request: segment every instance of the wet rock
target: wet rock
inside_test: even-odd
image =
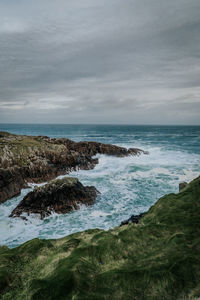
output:
[[[185,188],[188,184],[187,182],[181,182],[179,185],[179,192]]]
[[[128,219],[124,221],[121,222],[120,226],[126,225],[130,223],[138,224],[140,219],[144,216],[145,213],[142,213],[138,215],[133,215]]]
[[[29,136],[15,135],[5,132],[0,132],[0,168],[4,171],[0,171],[1,190],[0,195],[0,203],[5,201],[10,198],[19,194],[24,185],[25,182],[30,182],[39,183],[44,182],[78,169],[93,169],[98,162],[98,159],[93,157],[97,154],[114,155],[112,156],[122,157],[132,155],[148,154],[140,149],[133,148],[127,149],[123,147],[95,142],[75,142],[65,138],[50,138],[46,136]],[[8,175],[1,175],[5,171]]]
[[[94,203],[96,198],[99,193],[95,187],[91,186],[83,186],[76,178],[66,177],[62,179],[53,180],[43,186],[35,187],[33,191],[27,194],[24,198],[19,204],[12,212],[9,217],[19,217],[23,213],[32,214],[30,213],[39,214],[43,218],[49,215],[53,212],[64,214],[75,210],[79,209],[80,204],[91,205]]]
[[[20,169],[16,167],[12,167],[14,168],[4,169],[0,168],[0,203],[2,203],[11,198],[20,194],[22,186],[23,188],[27,187],[27,186],[20,172]]]
[[[71,149],[75,149],[73,150],[80,152],[78,153],[83,153],[89,155],[89,156],[93,156],[97,154],[102,154],[111,155],[119,157],[122,157],[130,155],[139,155],[142,153],[148,154],[147,153],[140,149],[134,148],[127,149],[123,147],[115,146],[117,145],[104,144],[96,142],[77,142],[79,143],[75,143],[71,144]]]

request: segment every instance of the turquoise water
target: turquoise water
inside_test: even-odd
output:
[[[189,181],[200,174],[200,126],[130,126],[108,125],[48,125],[0,124],[0,130],[5,130],[16,134],[39,135],[46,135],[52,137],[66,137],[78,141],[82,140],[95,141],[106,143],[111,143],[127,147],[136,147],[149,151],[150,155],[143,155],[136,157],[117,158],[115,157],[99,156],[99,163],[94,170],[74,172],[69,175],[77,177],[83,184],[90,185],[94,185],[101,193],[96,202],[93,206],[89,207],[82,206],[79,211],[75,211],[69,214],[63,215],[55,214],[41,221],[37,216],[30,216],[26,222],[20,219],[11,219],[7,216],[29,190],[22,190],[22,195],[8,201],[0,206],[0,227],[1,231],[0,244],[7,245],[10,247],[14,247],[26,241],[35,237],[44,238],[59,238],[75,232],[84,230],[90,228],[102,228],[106,230],[115,226],[119,225],[121,221],[127,218],[132,214],[137,214],[146,211],[158,198],[167,193],[178,191],[178,184],[182,181]]]

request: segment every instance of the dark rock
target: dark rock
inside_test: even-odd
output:
[[[18,195],[26,182],[40,183],[57,177],[57,176],[66,174],[73,170],[82,169],[93,169],[98,162],[98,158],[93,158],[94,155],[99,154],[113,155],[114,156],[122,157],[130,155],[140,155],[141,153],[148,154],[140,149],[132,148],[128,149],[118,146],[93,142],[75,142],[65,138],[51,138],[44,136],[29,136],[15,135],[5,132],[0,132],[0,183],[1,187],[0,196],[0,203],[1,203],[14,196]]]
[[[4,169],[0,168],[0,203],[2,203],[11,198],[20,194],[21,190],[21,188],[23,188],[27,187],[27,186],[20,172],[20,169],[16,167],[12,167],[14,168]]]
[[[181,182],[179,185],[179,192],[185,188],[188,184],[187,182]]]
[[[78,152],[86,155],[93,156],[97,154],[103,154],[116,156],[121,157],[131,155],[138,155],[142,153],[144,153],[144,151],[140,149],[134,148],[127,149],[123,147],[115,146],[117,145],[104,144],[96,142],[82,142],[74,143],[74,142],[70,144],[70,148],[73,149]]]
[[[66,177],[62,179],[53,180],[43,186],[35,187],[33,191],[27,194],[24,198],[19,204],[12,212],[9,217],[19,217],[23,213],[32,214],[30,213],[40,214],[41,218],[49,215],[53,212],[65,214],[71,211],[79,209],[79,204],[91,205],[93,204],[99,192],[92,186],[83,186],[76,178]]]
[[[138,215],[133,215],[128,219],[124,221],[121,222],[120,226],[126,225],[130,223],[138,224],[140,219],[144,216],[145,213],[142,213]]]

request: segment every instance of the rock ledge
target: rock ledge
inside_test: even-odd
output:
[[[85,141],[81,142],[75,142],[65,138],[51,138],[44,136],[34,136],[16,135],[0,131],[0,204],[11,198],[19,194],[24,187],[29,183],[40,183],[48,181],[62,175],[68,174],[69,172],[82,169],[86,170],[93,169],[98,163],[98,158],[93,157],[97,154],[111,155],[118,157],[133,156],[148,153],[140,149],[134,148],[127,149],[123,147],[95,142],[89,142]]]

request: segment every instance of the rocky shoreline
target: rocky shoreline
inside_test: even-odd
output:
[[[106,299],[199,299],[200,295],[199,279],[200,273],[199,249],[200,223],[200,176],[190,183],[183,182],[179,186],[179,194],[171,193],[161,198],[146,212],[139,215],[134,215],[122,222],[120,226],[107,231],[96,229],[79,232],[57,240],[47,240],[33,239],[13,249],[4,246],[0,246],[0,296],[2,300],[45,299]],[[138,149],[127,149],[120,147],[91,142],[76,143],[65,139],[52,139],[45,137],[37,137],[17,136],[1,133],[0,143],[1,159],[0,184],[2,201],[14,194],[20,193],[21,187],[25,187],[28,182],[42,182],[63,172],[65,173],[76,168],[93,168],[98,160],[92,157],[97,153],[118,156],[137,155],[145,152]],[[12,217],[20,217],[24,218],[23,214],[38,213],[42,219],[53,212],[66,213],[78,208],[81,203],[88,205],[93,204],[98,194],[95,187],[85,187],[76,178],[64,177],[66,178],[53,180],[27,194],[11,214]]]
[[[128,225],[119,227],[106,231],[99,229],[88,230],[70,235],[56,240],[52,239],[48,240],[33,239],[12,250],[5,246],[0,247],[0,296],[2,300],[43,299],[139,299],[153,299],[157,300],[164,299],[199,299],[200,295],[199,277],[200,273],[200,264],[199,255],[200,243],[199,239],[200,233],[200,176],[187,185],[177,194],[168,194],[158,200],[142,217],[137,224],[138,217],[134,216],[133,220],[136,225],[128,221]]]
[[[16,135],[5,132],[0,132],[0,204],[11,198],[20,194],[22,188],[25,188],[29,182],[36,183],[41,183],[56,178],[57,176],[66,174],[73,170],[82,169],[93,169],[99,160],[93,157],[98,154],[113,155],[111,156],[123,157],[131,155],[149,154],[141,149],[133,148],[127,149],[123,147],[95,142],[75,142],[65,138],[51,138],[44,136],[34,136]]]
[[[49,216],[53,212],[61,214],[69,213],[73,210],[78,210],[80,204],[88,205],[92,205],[96,199],[99,192],[94,186],[84,186],[79,182],[77,178],[66,177],[62,179],[53,180],[43,186],[35,187],[33,191],[27,194],[24,198],[11,213],[9,217],[20,217],[23,213],[32,214],[39,214],[42,220],[45,216]],[[21,218],[25,218],[24,216]]]

